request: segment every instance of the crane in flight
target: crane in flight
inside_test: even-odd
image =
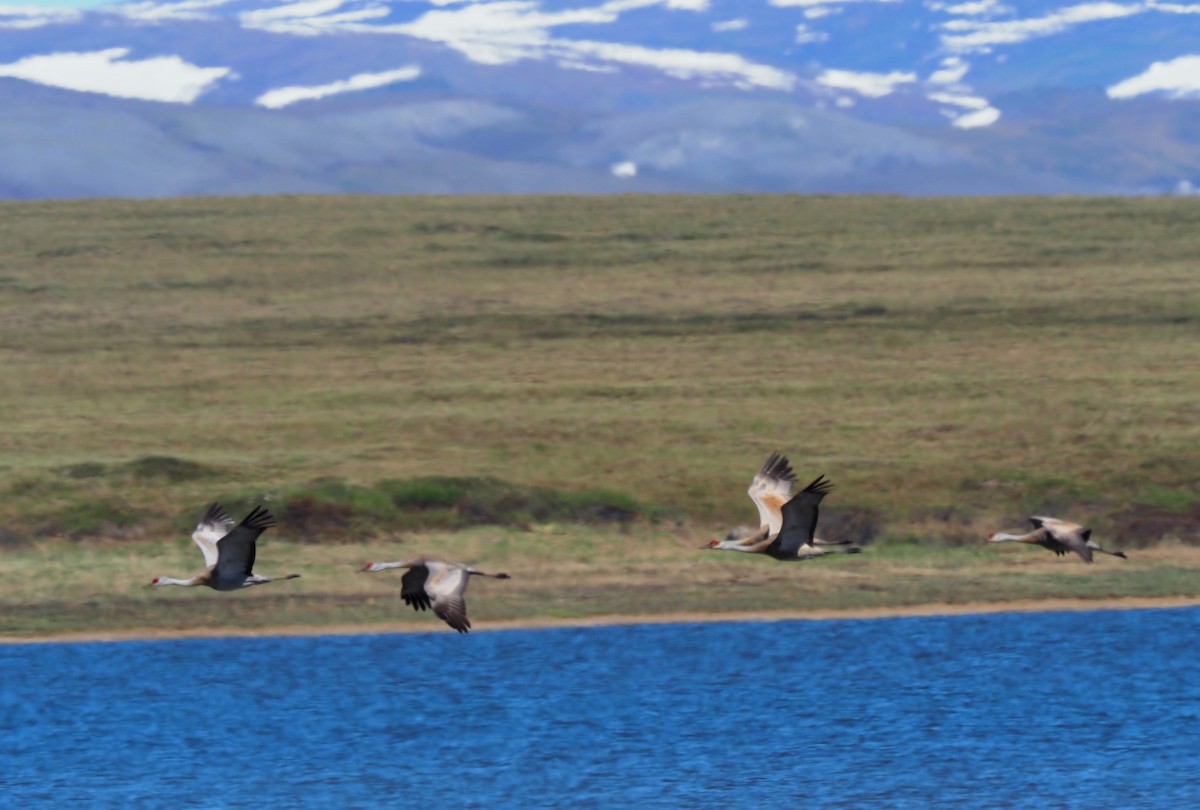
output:
[[[166,576],[155,577],[148,585],[153,587],[176,586],[190,587],[206,586],[219,591],[230,591],[280,580],[299,578],[299,574],[292,573],[282,577],[268,577],[255,574],[252,569],[256,558],[256,545],[258,537],[268,528],[275,525],[273,515],[262,506],[256,506],[237,526],[217,502],[208,507],[193,532],[192,538],[203,553],[206,568],[203,572],[187,579],[179,579]]]
[[[511,579],[508,573],[489,574],[465,565],[423,554],[411,560],[395,562],[368,562],[361,571],[372,572],[398,568],[407,569],[401,580],[401,598],[417,612],[431,608],[436,615],[452,628],[460,633],[468,633],[471,625],[466,613],[465,592],[472,576],[492,577],[498,579]]]

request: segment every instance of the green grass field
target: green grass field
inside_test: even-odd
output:
[[[1187,199],[932,199],[730,196],[593,198],[272,198],[0,204],[0,632],[378,621],[398,616],[396,584],[345,574],[364,559],[433,550],[536,575],[472,589],[474,618],[898,604],[992,598],[1195,595],[1200,565],[1191,555],[1200,532],[1200,206]],[[767,452],[786,451],[802,480],[826,473],[838,487],[822,509],[822,533],[874,543],[867,554],[796,567],[697,551],[700,542],[756,515],[744,489]],[[237,512],[262,499],[282,517],[259,553],[263,571],[302,570],[305,579],[234,595],[142,589],[149,576],[193,574],[200,559],[186,535],[203,506],[217,498]],[[1031,512],[1086,521],[1104,545],[1145,550],[1126,563],[1105,559],[1089,567],[1036,550],[980,548],[987,531],[1018,528]],[[427,490],[480,479],[493,489],[470,503]]]

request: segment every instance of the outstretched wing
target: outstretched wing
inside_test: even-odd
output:
[[[470,623],[466,615],[465,592],[471,576],[463,566],[431,561],[429,578],[426,583],[426,590],[432,601],[432,608],[435,614],[458,632],[465,633],[470,629]]]
[[[221,504],[213,502],[201,518],[192,534],[192,538],[203,553],[206,567],[211,567],[217,562],[218,556],[217,542],[233,528],[234,522],[220,505]]]
[[[471,626],[466,614],[466,608],[465,601],[461,595],[455,594],[440,596],[433,602],[433,612],[451,627],[460,633],[467,633]]]
[[[1086,529],[1081,524],[1052,517],[1044,516],[1030,516],[1029,520],[1035,529],[1044,527],[1053,531],[1076,532],[1082,533],[1086,531],[1090,536],[1090,530]]]
[[[1050,525],[1045,525],[1041,528],[1049,534],[1050,538],[1061,547],[1077,554],[1087,563],[1093,562],[1093,552],[1085,537],[1078,531],[1061,529]]]
[[[825,495],[832,489],[833,485],[821,475],[782,507],[782,526],[777,537],[766,550],[768,554],[784,556],[795,556],[802,545],[812,543],[819,513],[818,506]]]
[[[414,565],[401,578],[401,595],[406,604],[410,605],[414,610],[421,611],[428,609],[431,605],[431,600],[425,589],[426,582],[429,574],[429,569],[424,565]]]
[[[747,492],[757,508],[760,518],[760,526],[769,526],[767,537],[773,537],[779,533],[783,520],[781,511],[783,506],[791,497],[795,482],[795,475],[786,457],[774,451],[767,459],[753,479]]]
[[[256,554],[256,540],[268,528],[275,525],[273,515],[262,506],[256,506],[247,517],[231,531],[217,542],[218,558],[212,577],[220,583],[235,583],[249,576],[252,572]]]

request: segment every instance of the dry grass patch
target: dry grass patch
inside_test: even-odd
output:
[[[434,552],[494,572],[509,572],[512,580],[475,582],[469,596],[471,617],[479,621],[753,611],[811,612],[1074,598],[1094,601],[1098,607],[1128,597],[1195,597],[1200,576],[1200,548],[1165,546],[1132,554],[1129,561],[1103,559],[1090,566],[1036,549],[978,546],[951,548],[884,542],[859,555],[785,564],[755,555],[702,551],[691,530],[633,530],[625,533],[589,527],[542,527],[537,531],[479,527],[463,531],[394,538],[390,543],[324,545],[275,539],[262,546],[257,567],[264,573],[300,572],[302,579],[256,587],[236,594],[219,594],[206,589],[153,589],[145,586],[154,575],[184,575],[198,569],[199,555],[187,538],[122,543],[50,544],[10,553],[0,574],[0,634],[18,636],[81,631],[237,629],[293,626],[330,627],[354,624],[437,628],[428,617],[414,613],[399,600],[399,575],[358,573],[364,563]]]

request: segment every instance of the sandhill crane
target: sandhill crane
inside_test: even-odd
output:
[[[757,508],[761,524],[756,532],[742,528],[731,530],[723,540],[713,540],[703,548],[741,551],[753,553],[761,552],[779,533],[783,522],[782,507],[791,499],[796,479],[787,457],[777,452],[772,452],[755,475],[747,492]],[[811,546],[847,546],[850,541],[828,541],[814,537]]]
[[[989,534],[988,538],[989,542],[1002,542],[1011,541],[1038,545],[1054,552],[1059,557],[1071,552],[1075,552],[1087,563],[1092,563],[1094,551],[1126,559],[1126,554],[1122,551],[1109,551],[1090,539],[1091,530],[1076,523],[1045,516],[1031,516],[1029,519],[1035,530],[1023,535],[1017,535],[1001,532]]]
[[[254,574],[252,570],[255,561],[257,538],[268,528],[275,525],[271,512],[257,505],[237,527],[219,504],[215,503],[209,506],[191,536],[204,554],[206,568],[204,572],[188,579],[178,579],[164,576],[153,579],[148,585],[155,587],[172,585],[188,587],[205,586],[221,591],[236,590],[281,579],[299,578],[299,574],[289,574],[283,577],[267,577]]]
[[[471,576],[484,576],[499,579],[512,578],[506,573],[489,574],[468,566],[427,555],[422,555],[413,559],[399,562],[368,562],[361,571],[370,572],[399,568],[408,569],[401,579],[401,595],[406,604],[419,612],[431,607],[434,613],[459,633],[467,633],[471,626],[466,614],[465,593]]]
[[[733,550],[748,553],[762,553],[780,560],[803,560],[827,555],[833,553],[860,553],[862,548],[842,543],[821,545],[814,542],[815,529],[819,512],[818,505],[823,498],[832,488],[832,484],[821,475],[781,507],[782,519],[780,529],[774,539],[763,538],[752,544],[715,540],[705,547],[718,550]]]

